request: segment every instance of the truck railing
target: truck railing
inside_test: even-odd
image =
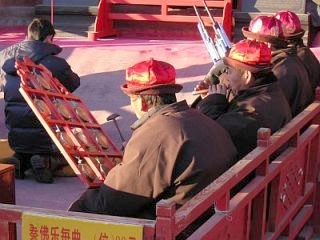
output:
[[[302,112],[293,119],[283,128],[271,135],[269,129],[259,129],[258,134],[258,140],[256,148],[176,211],[175,203],[165,200],[160,201],[157,205],[157,216],[155,221],[80,213],[76,213],[10,205],[0,204],[0,240],[8,239],[12,240],[16,239],[12,231],[13,224],[20,223],[22,214],[26,212],[39,212],[55,216],[75,216],[80,219],[87,220],[94,218],[119,224],[127,222],[143,226],[143,239],[154,239],[169,240],[178,238],[183,239],[235,239],[239,240],[246,239],[310,239],[313,234],[320,232],[320,184],[319,171],[320,159],[319,155],[320,131],[319,123],[320,117],[319,89],[316,94],[317,99]],[[194,222],[199,219],[204,221],[201,223]],[[190,230],[190,226],[196,229]]]

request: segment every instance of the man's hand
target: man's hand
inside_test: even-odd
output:
[[[195,95],[200,94],[202,98],[206,97],[212,85],[219,84],[220,80],[219,81],[219,76],[223,73],[226,68],[226,67],[222,60],[221,60],[214,64],[205,77],[203,81],[199,82],[194,89],[193,94]]]
[[[225,71],[226,67],[222,60],[221,60],[214,64],[205,77],[204,81],[210,84],[211,85],[220,83],[219,82],[219,76]]]
[[[204,80],[200,82],[199,82],[194,89],[193,94],[201,94],[199,95],[203,98],[206,96],[211,85],[209,84]]]
[[[209,94],[218,94],[227,95],[227,91],[228,89],[226,85],[222,84],[215,84],[217,85],[212,85],[212,87],[210,89]]]

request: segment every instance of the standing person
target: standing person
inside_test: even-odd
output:
[[[9,47],[0,52],[0,66],[3,70],[2,78],[4,82],[4,92],[6,125],[9,131],[8,135],[8,139],[10,146],[15,152],[14,156],[11,158],[10,163],[16,165],[16,177],[24,178],[24,172],[30,163],[34,173],[36,181],[44,183],[53,183],[53,178],[52,173],[49,168],[49,159],[57,154],[57,150],[47,133],[19,92],[20,83],[20,79],[15,68],[15,59],[24,56],[29,56],[36,64],[42,64],[50,70],[55,78],[56,78],[66,87],[68,91],[72,92],[81,85],[79,76],[72,71],[68,63],[64,59],[57,56],[62,50],[59,46],[53,44],[53,39],[55,35],[55,29],[49,21],[41,19],[34,19],[28,27],[27,39]]]
[[[319,86],[320,76],[320,64],[318,60],[309,47],[305,46],[302,38],[305,32],[301,27],[301,23],[299,18],[294,12],[288,11],[280,11],[275,14],[275,18],[280,20],[282,24],[283,32],[284,37],[288,44],[293,45],[293,47],[297,48],[297,55],[303,64],[306,69],[308,73],[309,79],[314,92],[317,86]]]
[[[242,31],[245,37],[249,39],[255,39],[259,41],[267,43],[271,46],[272,52],[272,62],[273,66],[272,71],[277,78],[282,89],[288,101],[291,108],[292,115],[295,116],[298,114],[314,100],[314,92],[310,83],[308,73],[303,64],[297,55],[297,49],[288,45],[284,38],[283,30],[281,21],[272,16],[258,16],[251,21],[249,27],[244,27]]]
[[[73,204],[69,210],[131,217],[155,218],[156,203],[162,199],[172,199],[179,207],[205,187],[235,163],[236,150],[227,132],[218,124],[197,111],[189,108],[186,101],[176,102],[175,94],[181,90],[182,86],[175,83],[176,72],[173,66],[167,63],[151,59],[137,64],[127,69],[126,82],[121,88],[130,97],[131,105],[138,119],[132,126],[133,134],[126,147],[123,158],[123,162],[111,169],[107,176],[103,185],[98,189],[89,189]]]
[[[258,128],[270,128],[272,133],[278,130],[286,124],[291,118],[290,108],[286,99],[278,83],[276,78],[271,70],[272,66],[271,61],[271,49],[264,43],[253,40],[243,40],[232,46],[228,56],[223,59],[227,67],[227,78],[230,86],[221,83],[216,85],[212,85],[208,95],[204,97],[197,107],[204,114],[215,120],[228,131],[239,153],[239,158],[241,158],[256,147],[257,135]],[[229,90],[233,92],[234,98],[229,102],[226,96]]]

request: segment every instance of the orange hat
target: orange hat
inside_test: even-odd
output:
[[[281,11],[280,11],[275,14],[275,18],[279,19],[281,21],[284,34],[284,37],[287,39],[291,39],[302,38],[305,32],[301,27],[301,23],[299,17],[293,12],[287,10],[283,10]]]
[[[250,23],[249,27],[243,27],[242,30],[243,33],[246,38],[255,39],[259,41],[266,42],[277,45],[281,45],[285,44],[285,40],[284,39],[282,26],[281,22],[273,16],[256,16]]]
[[[128,68],[126,72],[126,83],[121,86],[121,88],[126,94],[145,95],[153,95],[173,93],[177,93],[182,89],[182,85],[175,83],[176,71],[174,67],[171,64],[164,62],[152,59],[138,63],[133,66]]]
[[[262,71],[266,71],[271,69],[272,64],[271,63],[271,50],[268,45],[262,42],[257,42],[259,41],[244,39],[233,45],[228,56],[223,59],[225,64],[232,67],[247,70],[254,73]]]

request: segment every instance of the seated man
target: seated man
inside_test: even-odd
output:
[[[157,202],[162,199],[170,199],[175,201],[179,207],[201,190],[235,163],[236,150],[228,133],[218,124],[197,111],[188,107],[186,101],[176,102],[175,94],[181,90],[182,86],[175,83],[175,70],[173,66],[167,63],[151,59],[137,64],[127,69],[126,77],[127,81],[121,88],[130,98],[131,105],[138,119],[132,126],[134,132],[126,147],[123,158],[123,162],[112,168],[106,177],[104,184],[98,189],[89,189],[70,207],[70,211],[78,211],[113,215],[154,219]]]
[[[72,71],[66,60],[57,56],[62,50],[59,46],[53,44],[53,40],[55,33],[53,26],[48,20],[38,19],[34,19],[28,27],[27,39],[0,51],[0,67],[3,71],[0,77],[4,82],[5,117],[6,125],[9,131],[8,135],[8,139],[10,146],[15,152],[9,163],[15,164],[16,170],[16,177],[24,178],[24,171],[29,167],[30,163],[33,170],[36,181],[43,183],[53,183],[53,177],[49,167],[54,165],[52,159],[56,159],[58,151],[51,139],[20,93],[19,91],[20,85],[20,78],[15,67],[15,61],[17,57],[29,56],[36,64],[42,64],[50,70],[55,78],[56,78],[71,92],[80,86],[80,77]]]
[[[309,47],[304,45],[302,37],[304,36],[305,31],[301,27],[301,23],[299,18],[294,12],[288,11],[280,11],[276,13],[275,18],[279,19],[282,23],[284,37],[288,43],[288,44],[292,45],[297,48],[297,55],[303,64],[307,71],[312,89],[315,93],[315,87],[319,86],[320,78],[320,64],[318,60]]]
[[[266,44],[251,40],[243,40],[233,45],[228,56],[224,58],[224,62],[227,66],[227,76],[229,87],[222,83],[216,85],[212,85],[209,94],[196,106],[200,111],[216,121],[228,131],[236,146],[239,154],[240,159],[256,147],[257,134],[257,130],[262,127],[271,129],[272,133],[284,126],[291,118],[290,108],[286,99],[274,75],[271,70],[271,50]],[[234,98],[229,102],[226,97],[229,90],[233,92]]]
[[[305,109],[314,99],[314,92],[306,69],[297,55],[297,49],[293,46],[289,46],[284,37],[283,25],[281,21],[272,16],[258,16],[251,21],[249,27],[244,27],[242,31],[245,37],[249,39],[255,39],[261,42],[267,43],[271,46],[272,52],[272,59],[271,61],[273,65],[272,71],[278,80],[281,88],[285,95],[289,103],[293,117],[295,116]]]

